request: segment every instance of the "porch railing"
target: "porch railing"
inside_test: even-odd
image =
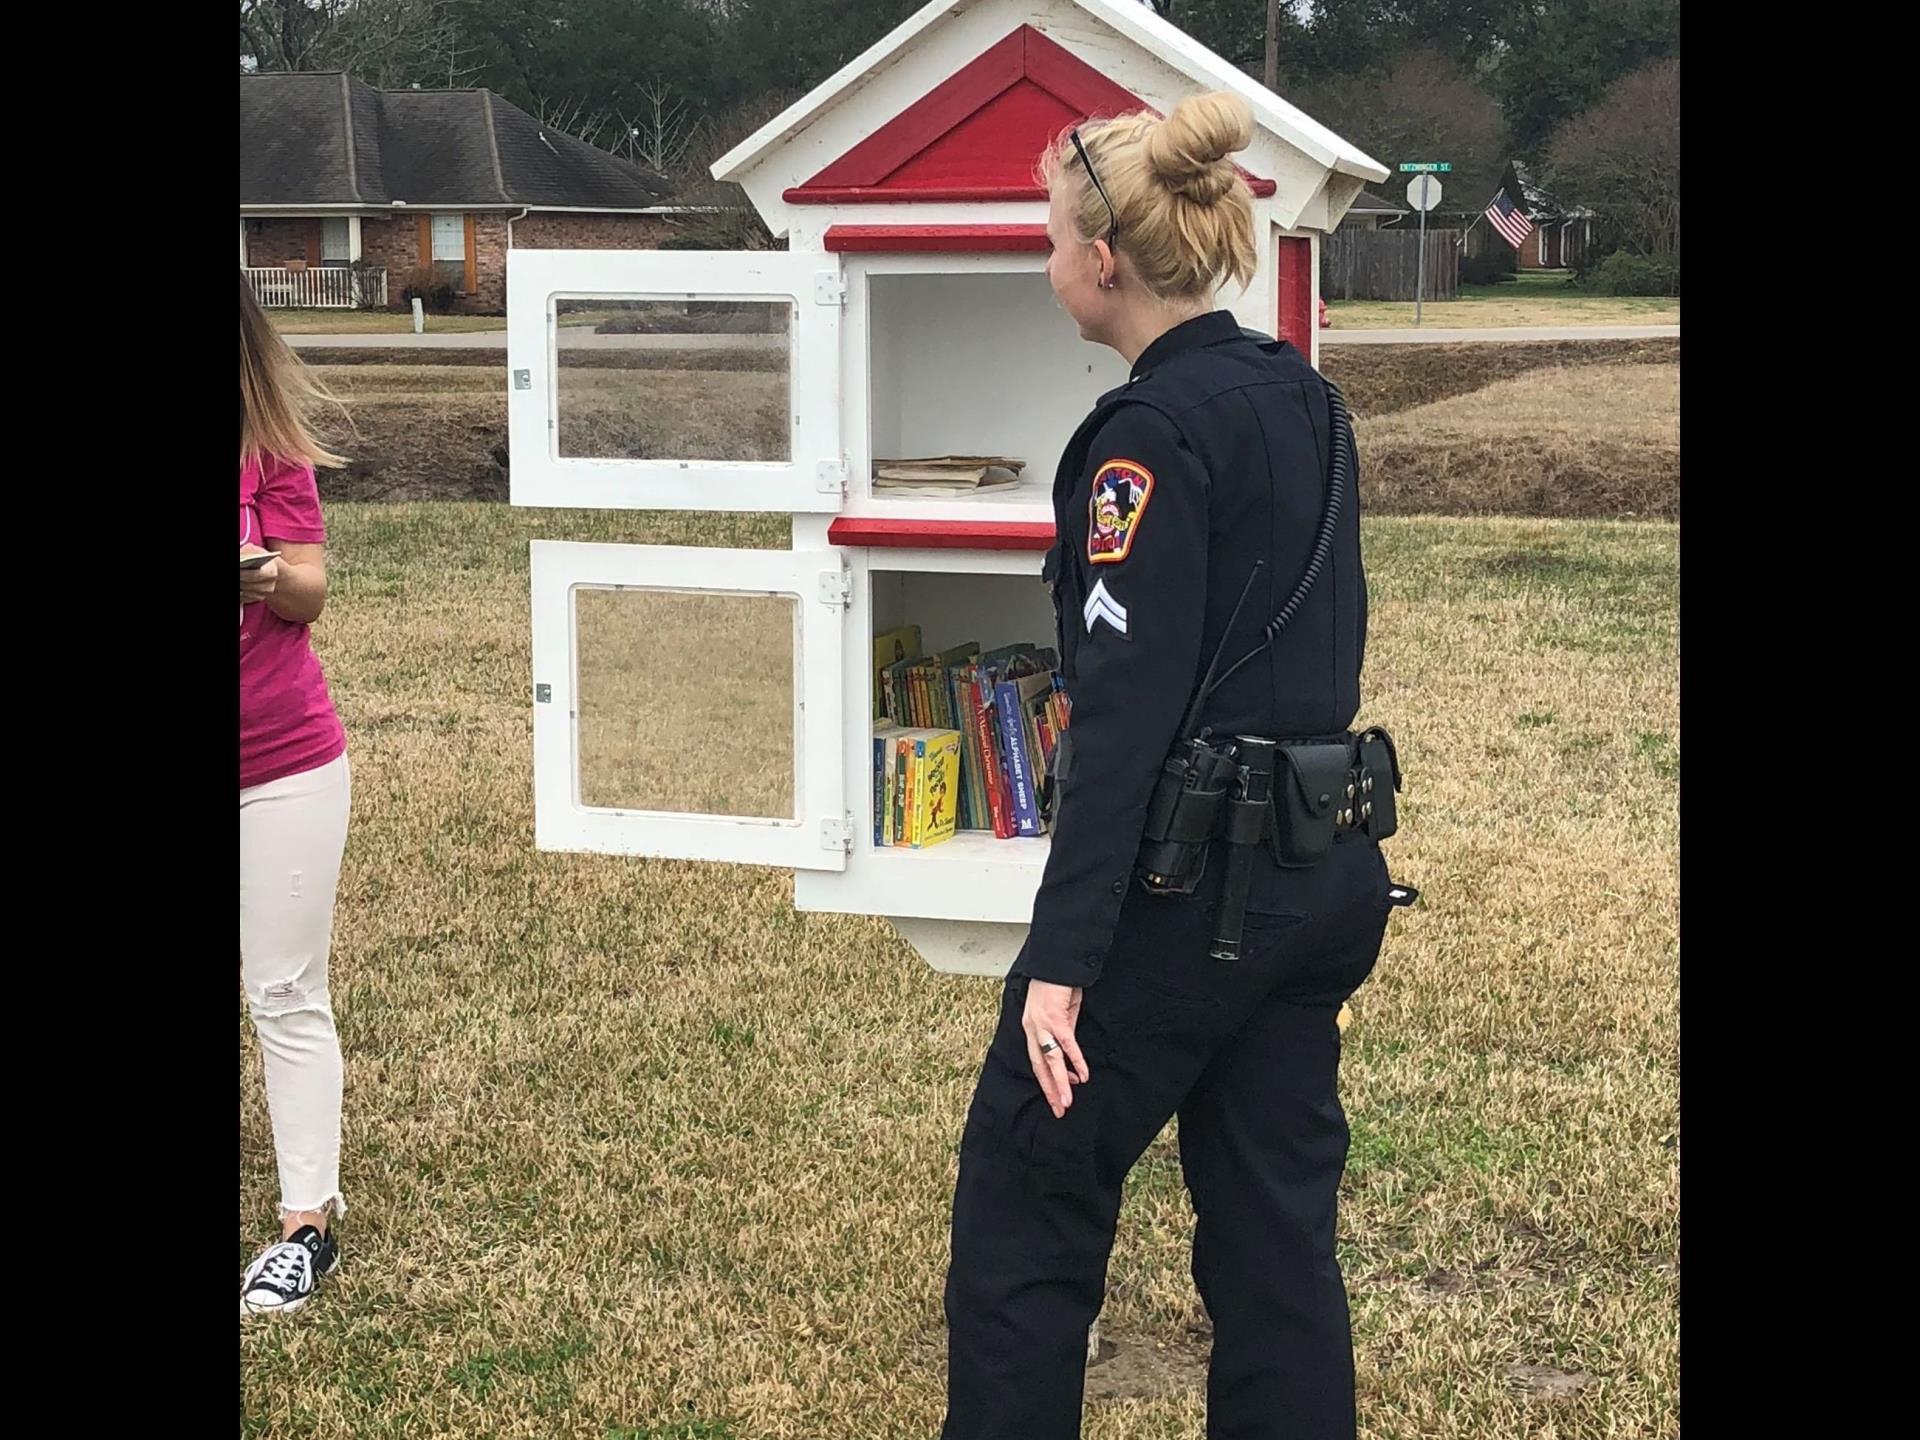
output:
[[[301,269],[250,267],[245,272],[260,304],[266,308],[291,308],[346,309],[387,305],[387,282],[385,269],[368,266],[358,270],[337,266],[324,266]]]

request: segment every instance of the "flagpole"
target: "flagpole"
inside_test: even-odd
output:
[[[1461,232],[1459,244],[1464,245],[1465,238],[1478,223],[1480,219],[1485,218],[1486,211],[1494,202],[1490,201],[1488,207],[1482,207],[1481,211],[1477,213],[1465,231]],[[1504,190],[1504,185],[1496,193],[1495,200]]]
[[[1487,213],[1495,202],[1506,192],[1503,184],[1497,192],[1494,201],[1490,201],[1487,207],[1483,207],[1461,234],[1456,244],[1460,247],[1464,247],[1466,238],[1481,219],[1487,217]]]

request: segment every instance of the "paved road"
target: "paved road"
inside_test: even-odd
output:
[[[560,348],[586,350],[618,349],[695,351],[733,349],[764,350],[785,348],[786,337],[779,335],[675,335],[655,334],[599,335],[587,327],[563,327],[560,333]],[[506,331],[455,333],[430,331],[424,334],[298,334],[285,337],[294,349],[484,349],[505,350]]]
[[[1511,342],[1643,339],[1680,336],[1680,325],[1527,326],[1463,328],[1432,327],[1360,330],[1325,329],[1320,336],[1321,346],[1370,344]],[[779,335],[598,335],[583,327],[566,327],[561,332],[561,348],[588,350],[615,349],[663,350],[781,349],[787,341]],[[295,349],[505,349],[505,331],[465,333],[292,335],[286,338]]]
[[[1424,326],[1420,328],[1324,330],[1320,333],[1320,345],[1427,343],[1460,343],[1642,339],[1680,336],[1679,324],[1665,325],[1606,325],[1451,328]]]

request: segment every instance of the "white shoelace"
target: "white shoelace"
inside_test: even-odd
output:
[[[269,1286],[290,1295],[298,1295],[311,1286],[312,1256],[304,1245],[289,1241],[279,1243],[268,1250],[257,1263],[257,1270],[248,1283],[249,1290],[263,1286]]]

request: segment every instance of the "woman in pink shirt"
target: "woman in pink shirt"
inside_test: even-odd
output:
[[[327,984],[332,915],[349,814],[349,776],[344,733],[308,636],[326,601],[325,532],[313,466],[342,463],[317,442],[303,415],[304,403],[322,393],[268,323],[244,275],[240,276],[240,943],[242,976],[261,1051],[279,1171],[281,1238],[258,1255],[242,1277],[242,1314],[296,1310],[340,1260],[329,1218],[345,1213],[339,1178],[342,1063]],[[273,558],[247,569],[247,559],[271,552]]]

